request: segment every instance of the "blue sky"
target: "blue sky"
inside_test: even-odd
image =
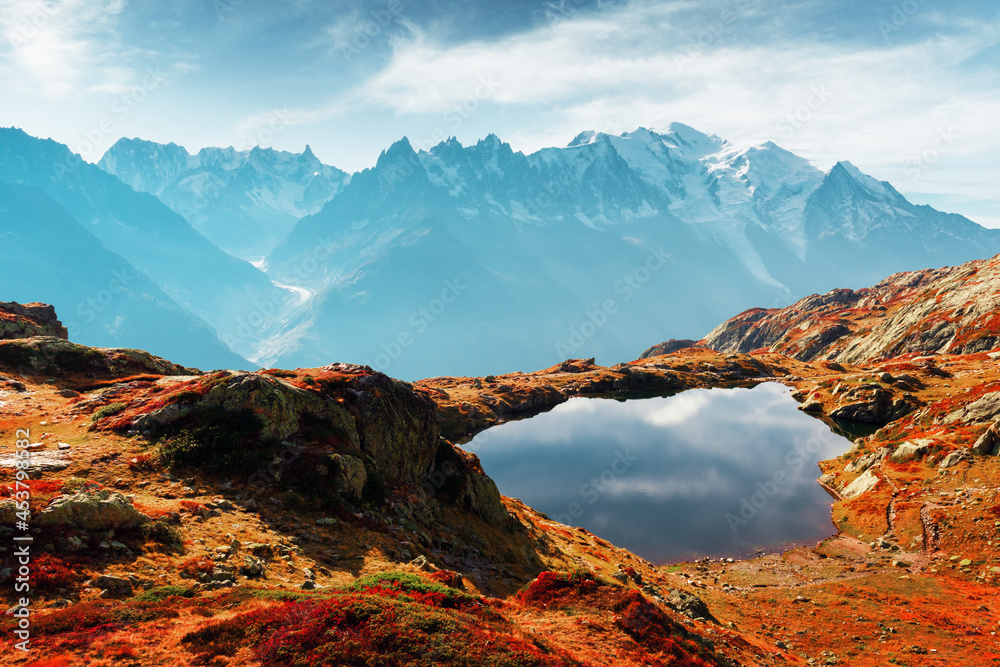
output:
[[[771,140],[826,167],[846,158],[877,178],[889,180],[912,199],[1000,227],[1000,7],[992,0],[801,0],[790,2],[763,0],[566,0],[559,2],[464,0],[287,1],[247,0],[0,0],[0,123],[60,141],[93,162],[121,135],[182,144],[192,151],[208,145],[265,146],[300,151],[307,142],[323,161],[350,171],[372,166],[380,151],[404,134],[422,148],[454,134],[466,144],[493,132],[523,152],[566,143],[585,128],[618,133],[643,126],[655,129],[676,120],[740,143]]]

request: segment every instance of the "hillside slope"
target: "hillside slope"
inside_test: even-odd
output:
[[[699,344],[723,352],[746,352],[763,349],[806,361],[820,359],[852,363],[870,362],[910,353],[937,354],[971,354],[995,349],[1000,341],[1000,255],[989,260],[975,261],[958,266],[896,274],[871,287],[855,291],[843,289],[808,297],[786,308],[776,309],[751,309],[724,323],[708,334]]]

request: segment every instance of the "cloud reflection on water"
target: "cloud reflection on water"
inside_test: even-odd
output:
[[[626,401],[575,398],[542,415],[493,428],[466,445],[480,456],[483,466],[505,495],[517,497],[548,515],[582,527],[658,563],[704,555],[745,555],[761,547],[817,541],[836,532],[830,519],[830,498],[816,482],[819,461],[845,453],[851,442],[831,432],[823,423],[800,412],[787,387],[766,383],[753,389],[693,390],[672,397]],[[774,496],[734,532],[727,516],[739,516],[742,499],[749,499],[782,471],[789,481],[769,488]],[[794,454],[809,445],[817,451],[804,453],[804,465]]]

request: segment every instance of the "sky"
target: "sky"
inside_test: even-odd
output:
[[[205,146],[270,147],[299,152],[308,144],[322,161],[351,172],[370,167],[385,148],[405,135],[416,148],[427,148],[453,135],[467,145],[493,132],[523,152],[565,144],[585,129],[619,134],[641,126],[656,130],[677,121],[741,144],[772,141],[826,168],[847,159],[865,172],[890,182],[911,199],[1000,228],[1000,6],[993,0],[561,0],[550,2],[519,0],[284,0],[0,0],[0,126],[16,126],[35,136],[54,138],[94,163],[121,136],[177,143],[193,152]]]

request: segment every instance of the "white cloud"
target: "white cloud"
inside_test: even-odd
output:
[[[7,84],[54,99],[64,99],[84,88],[91,87],[104,91],[119,86],[116,74],[120,67],[112,58],[118,42],[115,32],[116,19],[125,7],[125,0],[94,2],[86,0],[0,0],[0,34],[3,42],[0,68]],[[102,77],[105,67],[109,68],[110,80]]]
[[[488,102],[502,110],[507,122],[524,118],[517,131],[502,136],[525,152],[564,143],[582,129],[615,130],[662,126],[676,120],[739,142],[772,140],[826,167],[846,158],[881,179],[889,180],[904,190],[982,194],[992,191],[996,171],[984,168],[1000,149],[1000,93],[996,73],[969,66],[977,54],[999,43],[997,25],[963,21],[950,24],[948,34],[897,46],[867,46],[817,40],[815,36],[765,35],[755,44],[739,33],[742,19],[729,17],[720,36],[714,37],[704,17],[693,23],[685,13],[692,5],[636,2],[598,16],[586,15],[495,40],[449,46],[420,31],[395,42],[392,61],[351,95],[352,105],[388,109],[404,118],[444,114],[470,97],[485,79],[499,84]],[[942,158],[916,172],[911,162],[932,146],[939,131],[950,128],[959,138]],[[940,14],[927,15],[940,24],[945,20]]]

